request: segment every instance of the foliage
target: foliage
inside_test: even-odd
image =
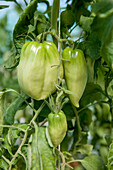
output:
[[[103,169],[113,170],[113,85],[113,14],[113,0],[69,0],[65,1],[65,8],[59,9],[60,0],[54,0],[51,7],[48,0],[30,0],[29,2],[26,0],[19,4],[16,0],[8,0],[15,3],[15,9],[19,13],[19,18],[13,30],[8,30],[8,18],[7,13],[0,21],[0,79],[0,169],[7,170],[16,169],[20,170],[41,169],[46,169],[51,170],[58,169],[93,170]],[[47,40],[53,41],[58,48],[60,56],[60,60],[59,64],[53,67],[58,67],[58,83],[54,81],[54,84],[56,91],[44,100],[36,100],[23,93],[19,86],[17,79],[17,72],[19,61],[20,63],[21,50],[25,42],[30,41],[37,41],[40,43]],[[84,92],[79,102],[79,107],[77,108],[72,104],[69,96],[73,94],[68,88],[65,79],[65,74],[63,79],[59,79],[61,63],[71,62],[67,59],[62,58],[62,51],[68,47],[72,49],[78,48],[83,51],[85,57],[87,68],[88,77]],[[57,113],[62,109],[66,117],[67,123],[67,130],[63,140],[58,147],[53,147],[47,131],[48,125],[48,116],[52,111],[52,114]],[[46,4],[46,10],[42,12],[38,10],[39,4]],[[0,12],[9,8],[9,5],[0,5]],[[73,71],[73,77],[75,73],[70,66],[70,71]],[[82,67],[78,72],[84,71]],[[76,89],[79,90],[79,85]],[[58,132],[58,137],[60,133]]]

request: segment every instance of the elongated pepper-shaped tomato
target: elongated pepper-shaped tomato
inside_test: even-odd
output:
[[[54,82],[57,83],[58,79],[58,67],[60,60],[59,52],[58,51],[54,43],[53,43],[49,41],[46,41],[42,43],[34,42],[26,42],[23,47],[21,53],[20,62],[18,68],[18,81],[21,88],[26,94],[32,98],[37,100],[41,100],[45,99],[56,90],[56,88],[54,84]],[[60,78],[64,77],[63,76],[63,67],[61,64],[60,71]]]
[[[63,111],[62,110],[58,113],[50,113],[48,116],[48,120],[49,124],[48,128],[50,137],[51,139],[51,143],[52,141],[53,146],[57,147],[62,141],[64,138],[66,134],[67,128],[67,122],[66,117]]]
[[[82,96],[83,93],[87,82],[87,68],[86,63],[83,52],[81,51],[83,50],[77,49],[73,50],[72,48],[66,48],[65,50],[64,48],[63,54],[63,58],[67,60],[64,60],[63,65],[64,63],[65,78],[68,90],[72,92],[73,92],[73,94],[69,94],[69,97],[71,101],[74,106],[79,107],[79,101]],[[65,61],[68,60],[70,61]]]

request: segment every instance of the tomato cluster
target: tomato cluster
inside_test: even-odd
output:
[[[46,41],[42,43],[34,42],[26,42],[23,47],[21,53],[20,62],[18,68],[18,81],[21,88],[27,95],[36,100],[43,100],[50,96],[54,91],[55,93],[56,88],[54,83],[58,84],[58,73],[60,60],[60,56],[58,51],[57,48],[54,43],[49,41]],[[87,69],[85,60],[83,52],[79,49],[74,50],[70,48],[65,48],[62,55],[63,59],[63,64],[60,65],[60,79],[64,78],[63,77],[63,69],[64,71],[64,77],[66,82],[67,88],[70,92],[69,97],[71,102],[74,106],[79,107],[79,101],[82,96],[83,93],[86,85],[87,79]],[[48,129],[52,144],[56,147],[59,145],[65,136],[67,129],[67,123],[65,114],[61,111],[58,113],[50,113],[48,117],[49,126]]]

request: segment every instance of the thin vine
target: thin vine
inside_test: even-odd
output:
[[[7,158],[7,161],[5,157],[4,158],[9,165],[9,170],[13,169],[12,168],[13,163],[19,154],[22,155],[22,154],[21,150],[25,143],[28,136],[28,132],[31,127],[32,123],[35,122],[36,119],[41,111],[45,105],[45,102],[43,102],[39,109],[37,111],[35,110],[34,109],[35,113],[34,117],[33,117],[28,125],[27,129],[25,130],[21,128],[13,126],[3,125],[0,126],[4,127],[15,128],[19,129],[19,130],[24,132],[24,136],[22,141],[18,149],[14,155],[13,156],[12,160],[10,162]]]

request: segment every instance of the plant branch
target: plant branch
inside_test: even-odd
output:
[[[31,119],[33,120],[31,120],[29,125],[31,125],[33,121],[35,121],[41,111],[45,105],[45,102],[43,102],[39,109],[36,111],[37,110],[34,111],[35,113],[34,117]]]
[[[77,24],[70,30],[70,34],[78,25],[80,24]]]
[[[6,157],[2,155],[1,157],[9,164],[10,164],[10,162]]]
[[[76,116],[77,125],[78,129],[78,139],[76,143],[75,142],[75,146],[78,145],[79,141],[80,143],[81,137],[81,128],[79,119],[78,112],[74,106],[72,106]]]
[[[14,161],[18,155],[20,152],[21,154],[21,149],[22,147],[25,143],[27,138],[28,132],[28,131],[30,127],[29,126],[26,130],[24,137],[19,147],[11,161],[9,165],[10,165],[9,168],[9,170],[13,169],[12,168],[12,165]]]
[[[57,20],[59,8],[59,0],[54,0],[53,2],[51,14],[51,21],[52,29],[54,29],[57,34]]]
[[[24,144],[25,144],[28,134],[28,132],[32,123],[34,122],[41,111],[45,105],[45,102],[43,102],[39,109],[36,111],[35,110],[35,115],[34,116],[30,122],[28,127],[25,131],[24,137],[18,149],[12,159],[9,165],[9,170],[13,169],[12,168],[13,163],[18,155],[19,154],[21,154],[21,149]]]
[[[105,13],[101,13],[99,14],[99,18],[106,18],[112,15],[113,15],[113,8],[109,10]]]
[[[61,170],[64,170],[65,168],[65,158],[63,154],[58,147],[57,151],[58,150],[59,155],[61,158],[62,162],[61,166]],[[60,145],[59,146],[60,148]]]
[[[58,71],[58,83],[59,85],[60,75],[60,69],[62,64],[62,60],[61,49],[61,43],[62,42],[58,41],[58,49],[60,56],[60,61]],[[58,37],[56,33],[56,35],[58,38],[59,40],[60,38],[61,26],[60,28],[61,24],[60,11],[60,0],[59,1],[59,24]]]
[[[27,0],[24,0],[25,5],[27,6],[29,4],[25,1]]]
[[[28,101],[21,95],[23,94],[19,94],[16,90],[12,89],[5,89],[4,93],[10,92],[14,92],[15,93],[22,98],[25,99],[25,103],[30,106],[33,111],[36,112],[36,110],[32,107],[33,106],[28,103],[30,102],[26,102]]]
[[[57,35],[57,20],[59,9],[59,1],[61,0],[53,0],[53,2],[51,14],[51,24],[52,28],[55,32]],[[55,38],[53,36],[53,40],[57,47],[58,44]]]
[[[27,131],[23,129],[15,126],[9,125],[0,125],[0,127],[11,128],[17,129],[24,132]]]
[[[60,40],[61,28],[61,23],[60,10],[60,0],[59,1],[59,23],[58,36]],[[61,55],[61,44],[58,40],[58,50]]]
[[[23,11],[22,7],[21,6],[16,0],[14,0],[15,4]]]
[[[93,103],[91,103],[85,106],[79,110],[78,109],[78,113],[79,113],[84,110],[90,107],[96,105],[94,104],[103,103],[109,104],[108,103],[107,101],[99,100],[101,101],[97,101]]]

